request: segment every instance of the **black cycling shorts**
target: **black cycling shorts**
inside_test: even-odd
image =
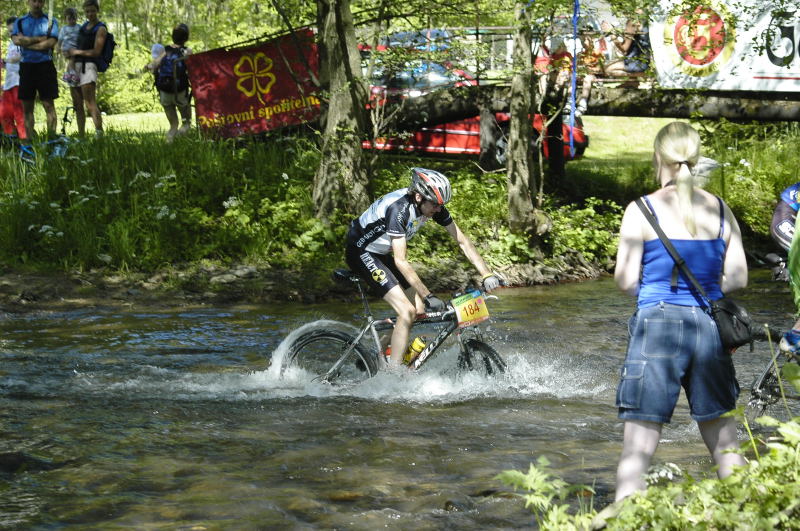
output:
[[[797,214],[793,208],[784,201],[780,201],[775,209],[771,223],[770,230],[772,237],[782,248],[788,251],[791,246],[792,239],[795,231],[795,222]]]
[[[58,98],[58,85],[56,69],[52,61],[47,61],[39,63],[20,63],[20,82],[18,92],[18,96],[20,100],[35,100],[37,91],[41,100],[53,100]]]
[[[372,253],[348,244],[345,253],[345,258],[350,269],[361,277],[371,289],[382,297],[395,286],[399,285],[405,290],[411,286],[406,279],[399,271],[392,254],[380,254]]]

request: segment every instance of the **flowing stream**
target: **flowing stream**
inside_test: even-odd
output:
[[[610,278],[578,284],[501,290],[498,301],[490,301],[489,341],[509,363],[507,373],[491,380],[454,372],[455,350],[441,352],[421,371],[403,378],[381,374],[346,391],[298,377],[279,378],[269,359],[283,338],[302,324],[323,317],[355,323],[360,313],[360,303],[292,304],[142,311],[95,308],[72,311],[0,316],[0,528],[157,529],[351,528],[452,529],[516,528],[532,525],[532,514],[494,476],[507,469],[525,470],[542,455],[548,458],[555,473],[570,482],[594,485],[596,507],[613,498],[615,466],[621,446],[621,424],[616,417],[614,396],[634,300],[618,292]],[[712,477],[711,463],[682,396],[672,423],[665,427],[655,462],[673,462],[696,478]],[[793,309],[787,285],[769,281],[767,271],[753,271],[750,287],[738,296],[759,322],[788,327]],[[766,359],[769,347],[762,341],[754,353],[738,352],[735,357],[744,404],[752,377]],[[376,314],[389,308],[376,303]]]

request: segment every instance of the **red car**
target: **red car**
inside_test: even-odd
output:
[[[363,142],[363,148],[370,149],[462,156],[480,156],[480,120],[479,115],[461,120],[423,127],[416,131],[401,136],[381,138]],[[372,105],[380,105],[386,102],[409,97],[418,97],[439,88],[477,85],[477,81],[471,74],[436,63],[422,62],[395,75],[376,75],[371,89]],[[571,128],[566,122],[562,127],[565,160],[573,160],[582,156],[588,144],[588,138],[584,131],[580,118],[576,118],[576,128]],[[503,134],[496,146],[498,162],[504,166],[508,143],[509,113],[495,113],[495,119]],[[541,115],[535,115],[533,122],[535,132],[541,134],[545,117]],[[543,146],[544,157],[549,157],[549,147],[546,141]],[[572,130],[574,150],[570,150],[570,130]]]
[[[462,120],[424,127],[403,137],[377,138],[374,142],[364,141],[362,147],[371,149],[452,155],[463,155],[476,156],[480,155],[480,117],[476,116]],[[580,118],[576,118],[576,127],[572,128],[565,122],[562,127],[564,160],[574,160],[582,156],[589,142],[588,137],[585,133]],[[506,136],[508,131],[509,117],[508,113],[496,113],[495,117],[504,135],[497,143],[497,157],[500,164],[505,164],[508,141]],[[533,121],[534,129],[540,135],[544,122],[544,116],[536,114]],[[549,146],[546,141],[543,146],[544,157],[549,158]],[[574,153],[571,152],[569,134],[573,131],[573,139]]]

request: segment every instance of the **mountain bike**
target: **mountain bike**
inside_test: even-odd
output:
[[[749,425],[754,426],[753,422],[757,417],[765,415],[784,421],[794,417],[800,415],[800,387],[794,386],[790,383],[789,379],[797,380],[797,374],[800,370],[800,359],[796,356],[782,350],[776,346],[774,353],[763,368],[759,371],[750,388],[750,397],[745,408],[745,415]],[[761,256],[751,252],[750,256],[759,264],[771,268],[773,281],[788,282],[787,258],[774,252]],[[772,332],[772,337],[781,338],[781,332],[776,330]]]
[[[332,274],[335,280],[353,285],[358,289],[364,309],[363,322],[360,328],[339,321],[323,320],[307,324],[286,338],[278,350],[283,352],[280,371],[282,377],[290,370],[298,368],[312,375],[314,381],[341,384],[353,384],[373,376],[388,363],[385,353],[385,344],[396,322],[396,318],[375,319],[371,310],[362,281],[354,272],[339,268]],[[408,366],[410,370],[418,370],[438,352],[447,338],[454,333],[459,349],[457,368],[461,370],[478,371],[487,376],[505,372],[506,364],[497,351],[485,342],[481,330],[476,325],[489,318],[486,300],[493,297],[475,289],[454,297],[445,311],[420,314],[412,326],[412,332],[424,326],[437,330],[436,334]]]
[[[783,351],[776,346],[774,354],[770,358],[765,367],[759,372],[750,389],[750,397],[745,409],[745,415],[750,426],[754,426],[753,421],[760,416],[767,415],[782,421],[785,421],[800,415],[800,393],[797,386],[792,384],[789,380],[794,380],[796,384],[800,374],[800,357]]]

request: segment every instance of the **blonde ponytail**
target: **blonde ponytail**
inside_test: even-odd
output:
[[[676,185],[679,210],[686,229],[692,236],[696,235],[696,224],[692,202],[694,183],[694,179],[691,169],[698,161],[700,156],[700,137],[697,131],[688,124],[681,122],[672,122],[660,130],[655,139],[654,148],[659,157],[662,164],[679,164]]]
[[[694,237],[696,234],[696,226],[692,201],[694,182],[693,175],[689,167],[688,161],[681,161],[678,174],[676,180],[676,185],[679,209],[685,226],[689,233]]]

